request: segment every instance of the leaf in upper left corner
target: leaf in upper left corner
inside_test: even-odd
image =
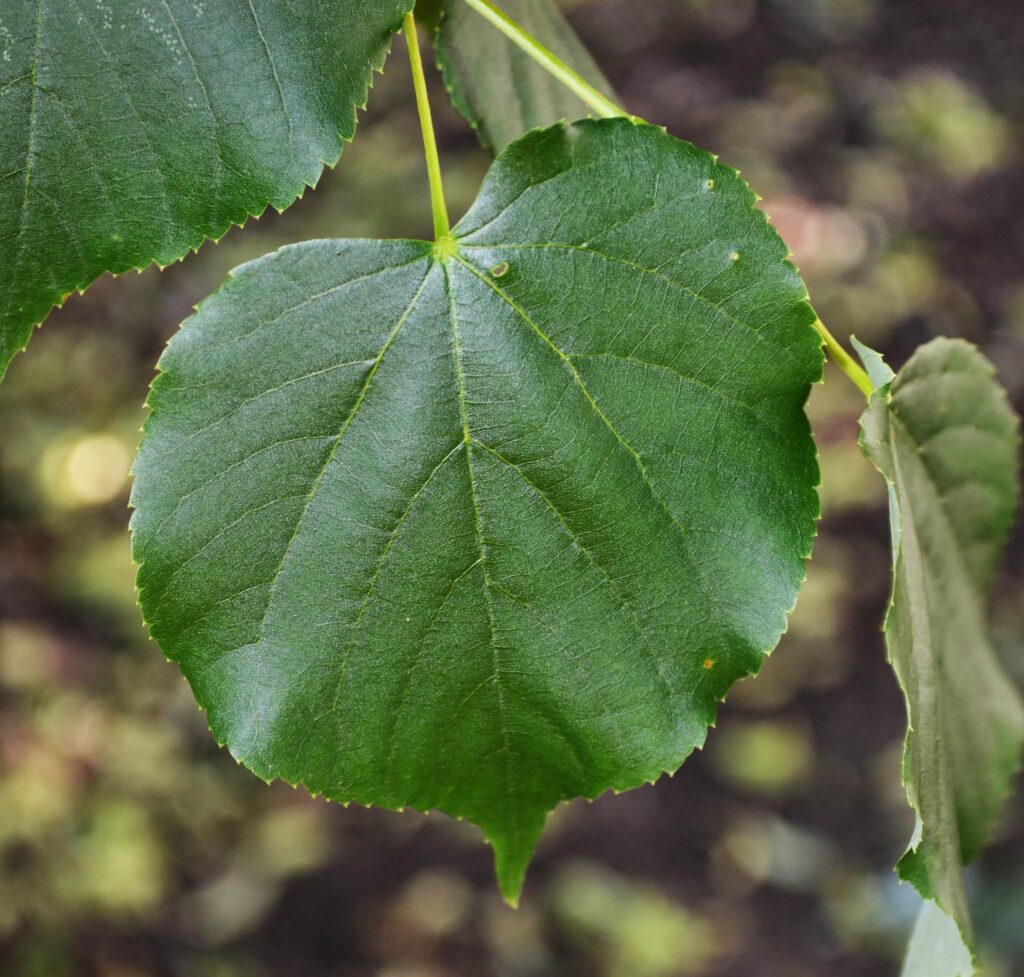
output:
[[[442,13],[436,36],[437,59],[453,104],[477,131],[481,141],[497,152],[529,130],[563,120],[574,120],[591,114],[584,102],[548,73],[463,0],[442,0]],[[500,9],[606,96],[615,99],[613,89],[554,0],[503,0]]]
[[[334,164],[355,129],[357,108],[365,104],[373,70],[382,67],[392,35],[414,0],[320,0],[316,3],[216,2],[205,0],[5,0],[0,5],[0,377],[51,309],[104,273],[168,264],[272,205],[282,210],[318,180],[325,164]]]

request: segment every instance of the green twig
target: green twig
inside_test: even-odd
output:
[[[440,241],[450,236],[450,225],[444,195],[438,151],[432,120],[422,59],[420,52],[414,15],[410,12],[404,17],[404,32],[407,44],[421,126],[430,189],[435,239]]]
[[[822,338],[829,356],[836,364],[869,399],[874,391],[874,387],[866,372],[857,364],[853,358],[840,344],[818,318],[813,325]]]
[[[630,117],[628,113],[591,85],[581,76],[553,53],[536,40],[533,36],[489,0],[464,0],[468,5],[479,13],[517,45],[531,58],[575,94],[601,118]]]

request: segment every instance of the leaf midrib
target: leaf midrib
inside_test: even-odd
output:
[[[502,686],[497,646],[495,618],[492,599],[492,584],[487,565],[487,554],[472,462],[472,441],[465,395],[465,384],[461,354],[455,296],[451,278],[446,262],[443,269],[450,316],[453,358],[458,387],[460,417],[462,424],[470,496],[473,510],[475,534],[479,553],[479,562],[489,629],[489,641],[492,657],[491,666],[498,708],[498,715],[503,744],[505,795],[510,802],[510,818],[513,824],[518,823],[518,810],[513,801],[511,764],[512,754],[504,691]]]
[[[922,680],[920,663],[910,662],[906,676],[897,676],[907,702],[908,718],[907,750],[914,742],[914,782],[908,781],[906,759],[903,780],[911,807],[919,821],[921,832],[916,844],[903,855],[897,868],[912,854],[924,870],[929,891],[921,893],[953,920],[968,946],[971,942],[969,916],[965,920],[966,900],[962,871],[963,856],[951,755],[945,745],[946,722],[944,704],[949,697],[940,691],[949,684],[941,652],[933,637],[932,622],[935,618],[928,568],[920,548],[916,501],[908,489],[908,480],[901,452],[897,450],[898,430],[911,446],[910,462],[917,465],[932,492],[951,546],[954,556],[946,555],[957,563],[962,576],[971,579],[961,557],[961,550],[938,486],[929,467],[917,449],[917,442],[889,400],[888,410],[894,481],[896,485],[902,530],[896,572],[907,574],[907,541],[912,538],[914,553],[920,564],[923,622],[914,612],[910,580],[906,580],[913,645],[925,644],[929,664],[937,676],[934,684]],[[922,783],[926,769],[934,769],[942,806],[937,825],[924,816],[923,798],[928,786]],[[945,735],[925,737],[922,730],[932,723]],[[911,691],[905,683],[911,681],[919,709],[913,710]],[[947,853],[948,843],[955,844],[956,858],[952,860]],[[942,878],[932,878],[933,867],[937,867]]]
[[[912,448],[910,456],[920,468],[932,492],[950,545],[944,547],[945,557],[956,564],[962,582],[972,590],[973,599],[983,608],[985,601],[984,594],[980,591],[964,555],[964,550],[942,490],[917,440],[899,413],[894,398],[894,391],[890,388],[887,399],[887,415],[891,420],[891,443],[895,446],[895,429],[899,429]],[[935,648],[930,635],[930,624],[933,614],[930,588],[924,587],[924,597],[927,608],[930,659],[943,685],[949,685],[943,659]],[[913,495],[905,489],[899,493],[899,505],[909,518],[904,520],[901,514],[901,525],[912,524],[915,535],[918,527]],[[953,785],[948,789],[949,801],[953,807],[957,846],[961,845],[959,821],[959,807]],[[893,450],[892,455],[895,474],[901,486],[905,486],[906,480],[902,473],[903,465],[899,452]],[[944,697],[936,701],[939,728],[946,728],[943,706]],[[995,815],[983,824],[981,833],[987,837],[991,831]],[[985,486],[985,482],[972,479],[960,485],[975,483]],[[997,657],[993,664],[1002,672],[1002,666]],[[945,753],[942,743],[936,742],[936,749]],[[1007,680],[1007,688],[1014,689],[1014,685]]]
[[[681,524],[664,499],[651,482],[641,456],[623,437],[597,402],[570,359],[514,300],[482,272],[458,255],[456,260],[497,295],[557,355],[594,412],[621,446],[630,454],[650,495],[682,539],[696,577],[700,583],[704,597],[708,604],[716,607],[720,605],[689,545],[689,540],[685,527]]]

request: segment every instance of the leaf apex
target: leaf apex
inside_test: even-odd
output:
[[[521,809],[514,812],[517,816],[501,827],[489,827],[484,829],[485,838],[494,852],[495,873],[503,899],[513,909],[518,907],[527,869],[534,855],[537,842],[542,832],[549,812],[545,810],[525,811]]]

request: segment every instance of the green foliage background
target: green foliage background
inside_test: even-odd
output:
[[[168,270],[105,280],[50,319],[0,387],[0,970],[23,975],[453,977],[491,975],[872,975],[894,973],[917,900],[891,873],[913,825],[898,777],[904,711],[878,633],[889,585],[884,486],[856,448],[858,394],[832,372],[813,395],[812,412],[825,483],[821,534],[791,631],[758,678],[733,692],[704,751],[658,787],[563,808],[546,838],[517,915],[500,904],[474,830],[446,819],[332,808],[278,784],[268,789],[215,748],[185,684],[145,638],[133,599],[126,527],[127,469],[143,415],[141,402],[160,348],[188,312],[236,265],[282,244],[319,236],[429,236],[429,208],[407,69],[400,49],[374,91],[359,134],[338,170],[282,217],[272,214]],[[855,333],[900,367],[915,345],[935,335],[964,336],[983,347],[1020,408],[1024,397],[1024,297],[1021,145],[1024,92],[1014,58],[1022,30],[1014,4],[824,0],[606,0],[578,5],[573,17],[628,107],[740,166],[794,252],[820,312],[837,336]],[[1024,914],[1024,806],[1017,796],[1000,839],[972,876],[976,918],[990,976],[1024,974],[1019,918]],[[452,217],[472,201],[488,160],[435,87]],[[993,610],[997,645],[1013,668],[1024,656],[1024,551],[1019,528],[998,583]]]

